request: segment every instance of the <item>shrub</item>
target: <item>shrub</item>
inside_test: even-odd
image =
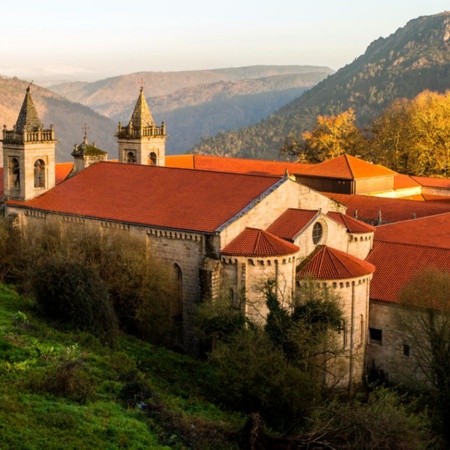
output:
[[[76,329],[88,331],[99,336],[108,342],[112,343],[117,335],[117,320],[109,299],[108,290],[96,271],[91,268],[86,267],[81,263],[53,258],[46,261],[37,268],[32,282],[36,300],[39,307],[46,316]]]

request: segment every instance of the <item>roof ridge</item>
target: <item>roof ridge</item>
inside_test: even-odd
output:
[[[348,158],[349,155],[346,153],[344,153],[345,160],[346,162],[352,177],[352,179],[355,179],[355,175],[353,169],[352,171],[352,167]]]

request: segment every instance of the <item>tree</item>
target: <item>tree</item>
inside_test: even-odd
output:
[[[319,115],[314,129],[303,133],[301,142],[296,139],[293,134],[288,135],[281,149],[281,153],[288,153],[297,156],[299,161],[304,162],[321,162],[345,154],[349,154],[355,156],[360,156],[364,153],[365,145],[362,134],[355,123],[356,116],[354,112],[351,108],[337,115],[325,116]]]
[[[443,429],[450,443],[450,323],[450,305],[449,301],[450,283],[450,273],[436,268],[428,268],[416,273],[399,293],[399,301],[402,306],[395,317],[399,331],[404,341],[408,345],[416,367],[416,380],[424,380],[431,388],[436,407],[440,414]]]

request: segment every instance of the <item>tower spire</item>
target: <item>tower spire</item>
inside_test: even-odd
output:
[[[33,102],[30,92],[31,83],[27,88],[25,97],[16,123],[15,130],[20,133],[37,131],[43,126]]]
[[[143,86],[140,87],[140,93],[133,112],[130,121],[130,126],[135,130],[141,130],[146,127],[154,126],[154,121],[151,113],[145,98]]]

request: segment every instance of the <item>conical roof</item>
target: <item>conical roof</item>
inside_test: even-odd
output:
[[[373,273],[375,270],[375,266],[354,256],[333,248],[325,246],[318,246],[315,252],[308,258],[304,261],[297,273],[297,277],[311,277],[315,279],[325,280],[348,279],[356,278]]]
[[[292,254],[298,252],[299,248],[295,245],[288,242],[268,232],[259,229],[251,228],[247,228],[236,237],[236,238],[223,248],[221,252],[223,255],[227,255],[251,257],[274,257]]]
[[[28,132],[37,131],[42,125],[30,94],[30,86],[26,90],[26,94],[16,123],[16,131],[21,132]]]
[[[144,95],[143,89],[141,86],[140,94],[137,101],[132,115],[130,121],[130,125],[135,129],[140,129],[154,125],[154,121]]]

